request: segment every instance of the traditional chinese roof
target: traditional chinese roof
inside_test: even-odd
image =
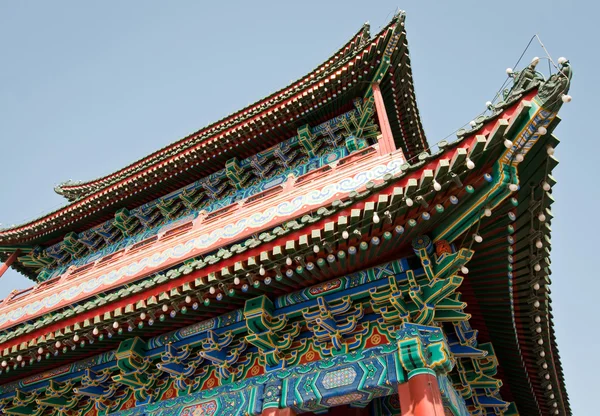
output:
[[[407,157],[414,156],[428,147],[416,104],[404,24],[404,14],[399,14],[373,38],[369,38],[369,28],[366,24],[350,41],[324,63],[291,85],[112,174],[80,184],[63,184],[56,189],[70,200],[70,204],[35,220],[0,231],[0,255],[4,258],[17,247],[27,251],[37,245],[45,245],[56,242],[70,232],[82,232],[111,218],[118,209],[126,208],[130,209],[169,193],[199,178],[205,177],[223,168],[231,157],[245,158],[295,135],[299,127],[305,125],[316,125],[352,109],[353,100],[363,96],[376,75],[384,55],[390,57],[390,68],[380,82],[397,146],[402,148]],[[15,268],[30,275],[25,267],[16,263]]]
[[[334,275],[383,260],[387,256],[405,252],[411,236],[434,229],[441,230],[436,238],[456,239],[455,244],[464,244],[473,232],[483,236],[483,242],[474,246],[475,254],[469,265],[470,271],[464,283],[464,300],[469,304],[473,327],[481,331],[480,340],[494,342],[504,382],[503,398],[515,401],[524,414],[546,414],[555,402],[568,410],[568,402],[552,327],[546,278],[547,266],[541,274],[535,268],[536,262],[546,262],[549,246],[547,217],[542,225],[530,214],[539,212],[538,199],[550,200],[541,181],[556,163],[547,150],[558,142],[550,133],[557,123],[557,119],[539,114],[539,107],[532,112],[531,99],[536,98],[536,90],[519,94],[489,117],[483,119],[469,132],[462,132],[460,140],[446,145],[435,155],[424,154],[417,163],[403,167],[402,172],[386,176],[382,183],[377,180],[363,192],[354,193],[348,202],[334,204],[283,229],[277,228],[261,235],[260,240],[248,240],[243,246],[232,246],[202,260],[186,264],[170,272],[124,287],[115,292],[108,291],[106,297],[70,305],[65,311],[43,318],[6,335],[20,335],[21,346],[28,336],[49,326],[61,337],[74,331],[58,330],[63,322],[88,318],[115,307],[121,312],[105,314],[103,319],[127,321],[129,298],[151,298],[161,293],[171,293],[162,301],[168,303],[193,287],[183,281],[194,281],[195,276],[218,271],[217,282],[227,281],[235,272],[229,266],[244,258],[256,259],[242,263],[255,270],[258,259],[283,259],[277,251],[284,247],[294,253],[311,252],[311,243],[332,231],[351,224],[362,230],[366,253],[362,261],[353,265],[338,254],[343,266],[331,264],[332,270],[323,276]],[[474,208],[469,201],[469,195],[502,172],[489,168],[501,157],[518,167],[520,190],[496,205],[490,199],[491,217],[481,214],[482,224],[470,219]],[[403,217],[407,227],[392,244],[380,249],[372,239],[384,231],[385,227],[368,225],[376,212],[387,209],[392,213],[392,222]],[[536,138],[520,165],[502,146],[503,138],[509,137],[517,144],[532,127],[534,132],[541,122],[548,133]],[[466,222],[459,228],[444,228],[445,218],[460,211]],[[0,309],[5,313],[24,304],[20,293],[5,300],[9,305]],[[347,250],[345,241],[336,239],[331,250]],[[406,199],[398,200],[399,195],[413,195],[417,203],[406,206]],[[49,290],[62,294],[60,281],[56,287],[42,290],[41,294],[47,297]],[[434,179],[443,186],[439,192],[429,190]],[[214,310],[222,312],[237,304],[231,301]],[[449,194],[457,195],[458,205],[446,202]],[[559,399],[549,399],[547,385],[553,385],[552,393]],[[3,336],[3,345],[10,347],[14,342]],[[538,238],[544,241],[542,249],[534,248]],[[182,288],[165,292],[166,287],[174,287],[172,281]],[[352,211],[351,219],[338,215]],[[477,206],[488,206],[485,197]],[[204,282],[196,280],[198,287],[204,287]],[[295,280],[296,287],[302,287],[301,281]],[[315,269],[310,275],[321,276]],[[84,275],[73,282],[86,280]],[[366,171],[360,164],[355,169]],[[136,306],[129,310],[135,314]]]
[[[452,244],[465,256],[458,289],[462,295],[445,305],[445,313],[461,322],[467,317],[482,350],[489,341],[495,346],[488,355],[498,361],[497,377],[502,381],[502,401],[514,401],[522,415],[571,414],[553,327],[550,297],[550,240],[552,169],[558,164],[553,154],[558,141],[551,133],[560,120],[556,114],[569,87],[571,71],[567,61],[559,72],[543,83],[532,65],[519,73],[504,100],[489,107],[489,112],[475,119],[469,130],[459,130],[457,141],[439,143],[435,155],[424,151],[407,163],[398,161],[402,150],[386,155],[375,145],[349,155],[298,177],[289,177],[285,183],[169,229],[125,249],[77,271],[73,270],[22,292],[15,292],[0,303],[0,343],[3,357],[13,368],[5,380],[16,382],[1,390],[0,399],[22,403],[18,388],[41,389],[47,387],[36,378],[17,381],[23,377],[84,358],[74,367],[79,371],[113,361],[116,344],[133,336],[151,337],[202,319],[222,317],[222,323],[234,319],[244,301],[261,294],[282,295],[402,257],[405,267],[419,268],[412,251],[421,242]],[[58,354],[50,361],[34,361],[39,347],[49,352],[56,341],[72,343],[73,333],[98,341]],[[172,319],[142,330],[140,313],[171,313]],[[117,333],[112,339],[97,339],[93,327],[105,332],[129,325],[132,332]],[[177,313],[197,298],[198,310]],[[495,380],[479,379],[473,385],[498,384]],[[76,380],[82,377],[68,367],[63,367]],[[455,325],[452,319],[440,320],[442,326]],[[22,359],[32,356],[30,368]],[[157,347],[166,348],[162,339]]]

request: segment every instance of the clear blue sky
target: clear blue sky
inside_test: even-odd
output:
[[[591,127],[597,120],[599,90],[597,72],[600,67],[596,43],[592,48],[591,38],[598,40],[596,17],[600,10],[597,2],[502,2],[437,2],[395,1],[293,2],[194,2],[190,1],[66,2],[0,2],[0,196],[0,222],[10,224],[36,217],[65,203],[53,190],[54,185],[67,179],[85,180],[109,173],[274,91],[309,71],[341,46],[367,19],[374,33],[385,24],[398,7],[407,11],[407,30],[419,106],[430,143],[435,143],[480,112],[505,79],[505,68],[513,65],[533,34],[538,33],[555,59],[564,55],[571,60],[575,73],[571,93],[574,101],[562,108],[562,123],[554,133],[563,140],[555,153],[561,163],[554,173],[559,183],[554,189],[552,249],[552,293],[556,332],[574,415],[597,415],[596,394],[598,363],[594,351],[600,344],[597,323],[592,324],[600,285],[600,274],[594,262],[598,257],[598,227],[594,212],[600,201],[596,178],[600,146]],[[27,287],[31,283],[11,270],[0,281],[0,296],[5,296],[11,289]],[[525,56],[525,62],[544,53],[535,45]]]

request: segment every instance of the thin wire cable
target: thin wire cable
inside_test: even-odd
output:
[[[562,73],[552,58],[542,42],[538,34],[534,34],[530,39],[526,46],[512,68],[517,68],[523,58],[530,47],[534,39],[538,39],[537,40],[544,51],[546,55],[546,59],[548,59],[557,70]],[[512,78],[511,76],[507,76],[507,77],[498,90],[491,101],[493,104],[500,97],[506,85]],[[429,147],[430,148],[437,146],[441,142],[447,139],[452,136],[461,129],[470,124],[467,122],[462,125],[450,133],[437,143]],[[476,118],[486,113],[487,109],[480,113],[474,118]]]

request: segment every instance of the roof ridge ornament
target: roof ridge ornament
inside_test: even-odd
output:
[[[513,86],[509,89],[505,89],[503,93],[503,98],[505,102],[510,102],[521,97],[523,93],[531,88],[544,82],[545,78],[540,72],[536,71],[536,67],[539,62],[539,58],[535,57],[527,67],[520,71],[515,72],[511,67],[506,70],[508,77],[513,78]]]
[[[573,73],[570,63],[566,58],[559,58],[559,63],[560,67],[558,72],[550,76],[549,79],[542,84],[538,92],[537,99],[540,105],[546,110],[555,112],[559,110],[563,103],[571,102],[571,97],[568,93]]]
[[[521,71],[515,72],[511,67],[506,70],[509,77],[514,78],[513,86],[509,89],[505,89],[503,93],[503,101],[509,103],[518,99],[527,91],[537,86],[539,87],[537,100],[541,107],[549,111],[558,111],[562,104],[571,101],[571,97],[567,94],[569,90],[572,77],[572,68],[568,59],[561,57],[558,61],[558,72],[552,75],[546,80],[543,74],[537,71],[536,67],[540,60],[538,57],[534,57],[529,65]]]

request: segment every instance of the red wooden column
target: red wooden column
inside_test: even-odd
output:
[[[296,416],[296,414],[292,409],[288,408],[282,409],[274,408],[271,408],[267,409],[262,412],[262,416]]]
[[[408,382],[406,382],[398,385],[398,390],[401,412],[401,416],[413,416],[413,406],[412,399]]]
[[[372,88],[377,115],[382,134],[382,138],[379,143],[382,148],[382,153],[387,154],[396,150],[394,141],[388,117],[385,107],[379,84],[377,83],[372,84]]]
[[[417,369],[410,372],[408,382],[399,385],[398,389],[402,416],[444,416],[445,413],[437,379],[434,371],[429,369]]]
[[[4,263],[0,267],[0,278],[4,274],[16,259],[19,254],[20,254],[20,250],[18,248],[16,251],[12,253]]]

